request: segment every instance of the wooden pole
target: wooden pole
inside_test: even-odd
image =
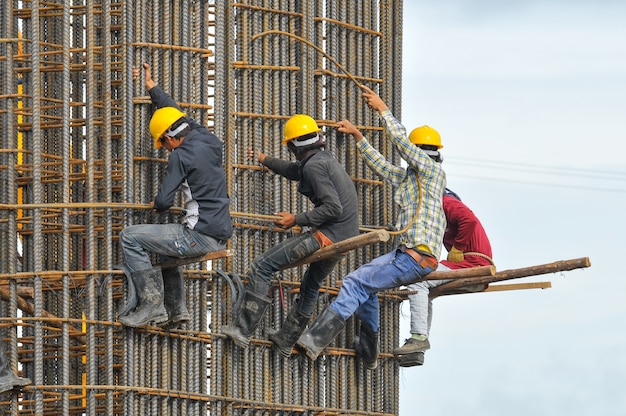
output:
[[[448,270],[435,271],[415,281],[424,280],[446,280],[453,279],[451,280],[470,278],[492,276],[496,275],[496,270],[495,266],[480,266],[478,267]]]
[[[572,270],[582,268],[590,267],[590,262],[588,257],[575,259],[558,261],[551,263],[523,268],[506,270],[497,273],[493,276],[473,278],[460,279],[440,285],[430,290],[430,296],[433,297],[439,296],[448,291],[453,289],[457,289],[465,286],[495,282],[545,274]]]
[[[296,267],[301,265],[315,262],[339,255],[366,245],[369,245],[381,242],[387,242],[390,237],[389,233],[385,230],[382,229],[373,231],[350,238],[323,248],[319,250],[307,257],[283,267],[283,270],[289,268]]]
[[[29,315],[34,316],[35,312],[33,305],[20,296],[16,296],[17,304],[18,308]],[[62,322],[53,320],[59,318],[43,309],[41,316],[45,318],[52,318],[48,323],[49,325],[58,328],[62,329]],[[4,288],[0,288],[0,297],[5,301],[9,302],[10,298],[10,294],[8,290]],[[81,343],[86,344],[86,338],[82,335],[80,335],[75,338]],[[82,334],[82,332],[75,328],[69,325],[70,332],[76,334]]]

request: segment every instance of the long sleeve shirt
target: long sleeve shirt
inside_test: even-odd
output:
[[[315,149],[300,162],[291,162],[268,156],[264,159],[264,165],[276,173],[290,180],[299,181],[297,190],[314,204],[314,209],[295,215],[296,225],[314,227],[325,234],[332,242],[338,242],[357,235],[359,231],[357,194],[353,182],[343,167],[331,153]]]
[[[230,200],[227,193],[227,189],[222,160],[222,141],[204,127],[191,119],[186,118],[192,130],[185,135],[184,140],[170,154],[166,170],[166,175],[154,200],[154,206],[157,211],[164,211],[173,205],[176,193],[180,188],[184,200],[185,216],[183,222],[189,228],[220,240],[224,240],[230,238],[232,234],[232,221],[230,215]],[[179,108],[176,102],[163,91],[158,85],[148,90],[152,100],[157,108],[169,106]]]
[[[401,238],[402,242],[406,247],[429,251],[436,259],[440,257],[443,237],[446,226],[446,221],[442,206],[442,198],[446,183],[446,177],[440,163],[436,162],[417,146],[409,141],[404,127],[393,115],[388,109],[380,113],[395,147],[408,165],[406,169],[392,164],[364,138],[357,143],[357,147],[368,166],[379,175],[395,187],[394,200],[400,209],[396,224],[396,229],[401,229],[410,224],[409,228]],[[422,191],[422,197],[420,198],[420,183]]]
[[[443,200],[443,207],[447,220],[447,225],[443,241],[445,248],[449,251],[453,246],[465,253],[475,252],[480,253],[492,258],[492,251],[489,239],[481,223],[472,210],[461,201],[451,196],[444,195]],[[441,263],[452,269],[457,269],[491,265],[489,260],[479,256],[469,254],[464,256],[464,261],[460,262],[450,262],[442,259]]]

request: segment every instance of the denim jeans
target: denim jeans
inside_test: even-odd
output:
[[[150,269],[152,266],[149,253],[157,253],[160,263],[175,258],[193,257],[203,255],[209,252],[224,250],[226,241],[207,236],[190,229],[181,224],[143,224],[129,226],[123,229],[120,235],[120,242],[123,251],[125,262],[131,273],[135,271]]]
[[[391,252],[381,256],[353,271],[344,278],[339,294],[329,307],[345,320],[356,313],[360,320],[377,332],[379,327],[379,306],[377,294],[383,290],[399,287],[411,283],[435,270],[429,267],[421,267],[410,255],[399,249],[395,249]]]
[[[259,294],[268,295],[272,275],[283,267],[308,256],[320,249],[320,244],[311,233],[307,232],[284,240],[269,250],[256,257],[251,265],[249,273],[249,288]],[[311,263],[302,278],[300,292],[300,298],[298,302],[298,308],[303,315],[310,316],[315,306],[321,286],[325,278],[330,274],[337,263],[344,256],[339,256]]]
[[[408,296],[410,308],[410,330],[411,334],[416,334],[429,335],[432,319],[432,301],[429,297],[429,290],[442,284],[449,282],[451,280],[419,280],[421,281],[407,285],[407,289],[413,291],[417,291],[417,293]],[[446,270],[450,270],[447,266],[440,264],[438,268],[439,271]]]

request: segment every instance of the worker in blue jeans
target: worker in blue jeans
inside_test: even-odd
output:
[[[369,370],[377,368],[379,315],[378,292],[411,283],[437,269],[446,222],[442,206],[442,198],[446,184],[445,173],[441,167],[439,148],[433,143],[440,137],[435,130],[427,126],[419,127],[420,144],[410,140],[403,125],[396,119],[381,98],[367,87],[363,86],[363,96],[369,107],[379,112],[395,147],[408,166],[404,168],[393,165],[367,141],[358,129],[348,120],[340,121],[339,131],[353,136],[358,150],[369,167],[395,187],[394,200],[399,206],[399,215],[395,227],[406,231],[398,237],[398,245],[390,252],[373,260],[347,275],[344,279],[338,296],[320,315],[309,329],[297,340],[297,345],[305,350],[306,354],[311,360],[315,360],[323,349],[344,329],[346,320],[356,312],[361,322],[361,331],[354,348]]]

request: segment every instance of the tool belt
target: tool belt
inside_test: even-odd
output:
[[[421,268],[429,268],[433,269],[433,270],[437,268],[438,262],[436,258],[431,255],[418,251],[412,248],[409,248],[404,245],[400,246],[400,250],[411,256],[417,263]]]
[[[318,230],[312,230],[311,233],[313,237],[317,240],[320,245],[320,249],[329,246],[333,245],[333,242],[322,232]]]

